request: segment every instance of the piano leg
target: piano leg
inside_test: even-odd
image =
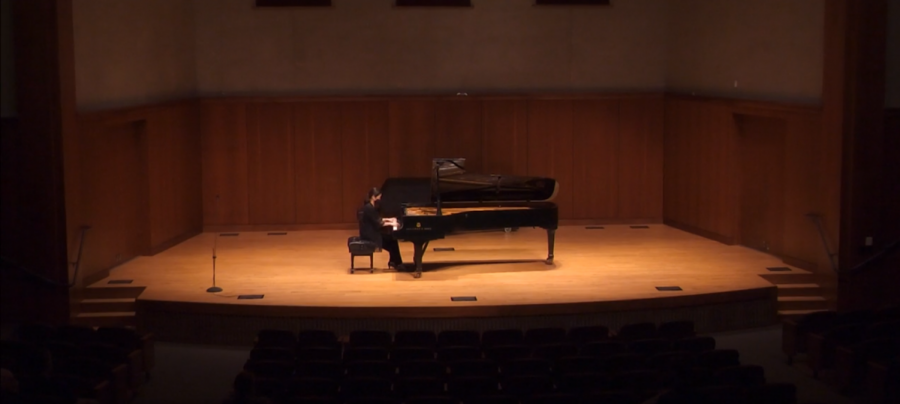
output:
[[[554,255],[555,233],[556,229],[547,229],[548,241],[548,257],[545,264],[549,265],[553,263]]]
[[[414,250],[414,259],[415,271],[413,274],[414,278],[421,278],[423,256],[426,249],[429,243],[427,240],[423,242],[413,242]]]

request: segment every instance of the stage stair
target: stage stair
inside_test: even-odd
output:
[[[799,317],[812,312],[833,309],[833,303],[824,296],[824,292],[814,273],[794,268],[788,271],[767,273],[759,275],[777,287],[778,315],[780,320]]]
[[[101,287],[88,287],[83,290],[82,299],[78,302],[79,312],[70,320],[75,324],[97,327],[104,326],[124,326],[133,327],[137,326],[136,315],[136,298],[144,291],[145,287],[131,286],[105,286]]]

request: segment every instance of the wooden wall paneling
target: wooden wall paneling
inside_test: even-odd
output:
[[[736,233],[736,217],[739,211],[738,198],[738,139],[737,125],[732,108],[716,105],[711,116],[714,121],[715,130],[711,135],[715,137],[710,143],[708,154],[712,163],[703,168],[710,174],[708,185],[711,195],[713,209],[705,213],[713,215],[709,219],[711,231],[729,238],[733,244]],[[780,138],[783,142],[783,126]]]
[[[372,187],[380,187],[389,176],[390,152],[388,130],[388,102],[370,101],[372,102],[341,102],[340,132],[343,167],[342,174],[343,197],[342,202],[342,223],[357,223],[356,211],[361,205],[367,191]]]
[[[486,100],[482,102],[483,112],[482,123],[483,171],[487,173],[514,175],[528,175],[528,169],[528,109],[527,102],[523,100]]]
[[[689,103],[678,99],[668,99],[666,103],[666,113],[664,145],[664,216],[666,220],[688,225],[690,221],[686,214],[689,194],[686,188],[688,173],[687,161],[688,157],[686,152],[687,148],[688,135],[691,131],[689,124],[691,111]]]
[[[336,102],[301,102],[293,105],[294,133],[295,185],[293,189],[296,193],[296,213],[297,223],[308,224],[341,223],[344,217],[343,188],[344,169],[351,169],[343,166],[341,104]]]
[[[444,157],[448,158],[459,157],[466,158],[466,170],[474,172],[482,172],[483,168],[482,161],[483,142],[482,129],[482,104],[480,100],[440,100],[435,103],[435,124],[434,128],[435,140],[435,157]]]
[[[784,212],[785,199],[784,184],[784,168],[786,123],[783,118],[737,115],[739,132],[741,168],[740,217],[740,228],[735,234],[742,245],[780,256],[783,252]]]
[[[147,117],[146,131],[148,148],[148,162],[150,241],[152,250],[188,233],[198,231],[202,226],[201,209],[201,192],[200,137],[198,129],[198,110],[195,103],[181,103],[149,109]]]
[[[147,157],[147,147],[144,121],[86,127],[81,132],[81,143],[82,169],[81,190],[84,223],[92,227],[87,237],[81,268],[83,278],[89,278],[96,273],[107,270],[129,259],[147,252],[150,244]]]
[[[619,101],[619,143],[617,152],[620,157],[618,165],[618,206],[617,217],[624,219],[638,219],[653,222],[661,221],[663,216],[663,145],[664,101],[663,97],[643,97],[641,98],[627,98]]]
[[[794,114],[786,117],[786,126],[784,172],[783,256],[785,261],[818,273],[822,269],[831,271],[829,264],[821,268],[818,264],[820,254],[827,263],[827,254],[825,254],[813,221],[805,215],[812,213],[825,213],[823,179],[820,162],[822,150],[821,133],[821,117],[817,114]]]
[[[620,188],[639,185],[619,182],[619,173],[620,159],[631,157],[622,156],[619,150],[619,104],[617,100],[575,100],[572,105],[573,109],[573,139],[572,158],[573,174],[571,186],[578,191],[573,194],[572,210],[574,219],[610,219],[617,218]]]
[[[737,197],[735,184],[737,180],[736,161],[735,125],[731,110],[727,107],[711,102],[679,99],[666,101],[665,144],[665,167],[664,186],[665,220],[726,243],[733,243]]]
[[[247,127],[247,104],[240,102],[203,102],[201,107],[202,162],[203,220],[205,225],[241,225],[250,224],[248,204]]]
[[[176,198],[172,197],[176,192],[177,185],[173,173],[176,169],[178,141],[173,132],[173,118],[169,112],[170,108],[163,107],[153,109],[149,112],[146,126],[148,150],[148,176],[150,244],[154,246],[162,243],[174,232],[173,228],[177,222],[174,217],[176,208]]]
[[[409,177],[430,176],[432,160],[435,156],[435,138],[434,134],[435,116],[435,100],[391,100],[389,104],[389,142],[390,148],[389,165],[389,172],[391,177]]]
[[[529,100],[528,108],[528,176],[544,176],[556,179],[560,185],[560,191],[555,202],[558,206],[560,219],[570,219],[574,217],[573,202],[573,197],[576,191],[574,181],[574,170],[572,158],[574,154],[573,129],[573,100]]]
[[[251,224],[277,224],[294,223],[296,210],[295,202],[293,118],[291,103],[255,103],[248,106],[247,113],[247,184],[249,219]]]

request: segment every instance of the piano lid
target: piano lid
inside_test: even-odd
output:
[[[449,176],[464,173],[465,171],[466,158],[457,158],[434,158],[432,162],[432,177],[438,176],[443,178]]]
[[[432,181],[432,200],[436,200],[438,192],[442,201],[447,202],[471,202],[504,201],[536,202],[551,201],[555,198],[558,192],[558,184],[553,178],[519,176],[500,174],[489,174],[466,172],[465,167],[465,158],[437,158],[433,160]]]

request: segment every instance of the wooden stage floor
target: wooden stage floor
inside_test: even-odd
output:
[[[766,268],[786,266],[779,258],[740,246],[729,246],[658,223],[639,230],[627,225],[607,225],[602,229],[588,229],[584,226],[565,226],[557,230],[554,265],[544,264],[547,253],[546,231],[538,229],[461,234],[432,242],[424,256],[425,270],[421,278],[387,269],[387,251],[375,255],[375,274],[368,273],[368,257],[357,257],[357,273],[349,274],[350,257],[345,243],[354,230],[291,231],[284,235],[270,235],[265,232],[242,232],[237,236],[217,237],[216,284],[224,289],[218,293],[205,292],[212,283],[212,251],[216,233],[203,233],[154,256],[136,258],[112,270],[109,276],[90,287],[116,287],[107,281],[130,279],[133,286],[145,287],[137,303],[175,311],[193,310],[246,315],[286,315],[298,317],[380,317],[408,318],[567,314],[614,310],[641,310],[765,299],[775,302],[775,287],[759,275],[770,273]],[[411,244],[400,243],[404,261],[412,261]],[[475,296],[478,301],[450,301],[453,296]],[[256,300],[237,299],[239,295],[263,294],[264,298]],[[658,291],[657,286],[679,286],[682,291]],[[435,252],[433,248],[453,247],[455,251]]]

